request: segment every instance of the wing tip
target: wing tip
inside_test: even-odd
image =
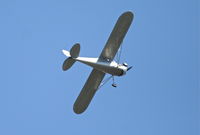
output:
[[[132,19],[131,20],[134,18],[134,13],[131,11],[128,11],[124,12],[121,16],[127,17]]]
[[[78,114],[82,114],[86,109],[82,109],[77,106],[74,104],[73,109],[74,113]]]

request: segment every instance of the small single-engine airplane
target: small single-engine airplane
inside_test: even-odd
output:
[[[113,60],[120,47],[121,44],[130,26],[134,16],[132,12],[128,11],[128,12],[123,13],[118,19],[117,23],[116,23],[114,28],[110,35],[110,36],[103,50],[98,58],[79,57],[80,48],[80,44],[76,43],[70,50],[71,51],[62,50],[64,54],[68,57],[64,62],[62,67],[64,71],[69,69],[74,63],[76,61],[78,61],[87,65],[91,66],[93,69],[91,73],[74,104],[74,105],[73,109],[75,113],[79,114],[85,111],[88,106],[89,105],[97,90],[103,85],[102,81],[106,73],[110,74],[112,76],[107,79],[113,79],[113,83],[112,86],[116,88],[116,84],[114,82],[114,76],[120,76],[125,75],[127,71],[131,69],[133,67],[127,67],[129,66],[125,63],[121,64],[120,65],[118,60],[117,62]],[[122,53],[120,52],[119,56]]]

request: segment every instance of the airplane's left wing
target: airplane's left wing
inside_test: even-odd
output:
[[[106,74],[102,72],[95,69],[93,69],[87,81],[81,91],[79,95],[74,104],[74,107],[73,108],[75,113],[79,114],[85,111],[88,106],[89,105],[97,90],[99,86],[105,75]]]

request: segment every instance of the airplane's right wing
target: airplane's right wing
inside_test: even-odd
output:
[[[112,32],[111,33],[109,38],[99,58],[102,60],[103,59],[107,59],[105,60],[109,59],[109,61],[112,61],[114,58],[124,38],[132,22],[133,18],[134,17],[132,12],[127,12],[123,13],[118,19],[117,22],[114,27]]]
[[[99,86],[105,75],[106,74],[102,72],[95,69],[93,69],[87,81],[81,91],[79,95],[74,104],[74,107],[73,108],[75,113],[79,114],[85,111],[88,106],[89,105],[97,90]]]

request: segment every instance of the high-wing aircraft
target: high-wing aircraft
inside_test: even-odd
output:
[[[97,90],[103,85],[102,81],[106,73],[110,74],[112,76],[111,77],[107,79],[113,79],[113,83],[112,86],[116,88],[116,84],[114,82],[114,76],[120,76],[125,75],[127,71],[131,69],[133,67],[129,67],[126,63],[120,64],[119,65],[119,61],[115,61],[114,58],[119,49],[122,42],[132,22],[133,18],[134,17],[132,12],[128,11],[128,12],[123,13],[118,19],[114,27],[113,31],[112,31],[108,40],[99,57],[97,58],[79,57],[80,48],[80,44],[76,43],[70,50],[71,51],[62,50],[63,53],[68,57],[64,62],[62,68],[65,71],[69,69],[76,61],[78,61],[92,67],[93,69],[90,75],[80,93],[74,104],[74,105],[73,109],[75,113],[79,114],[85,111],[88,106],[89,105]]]

